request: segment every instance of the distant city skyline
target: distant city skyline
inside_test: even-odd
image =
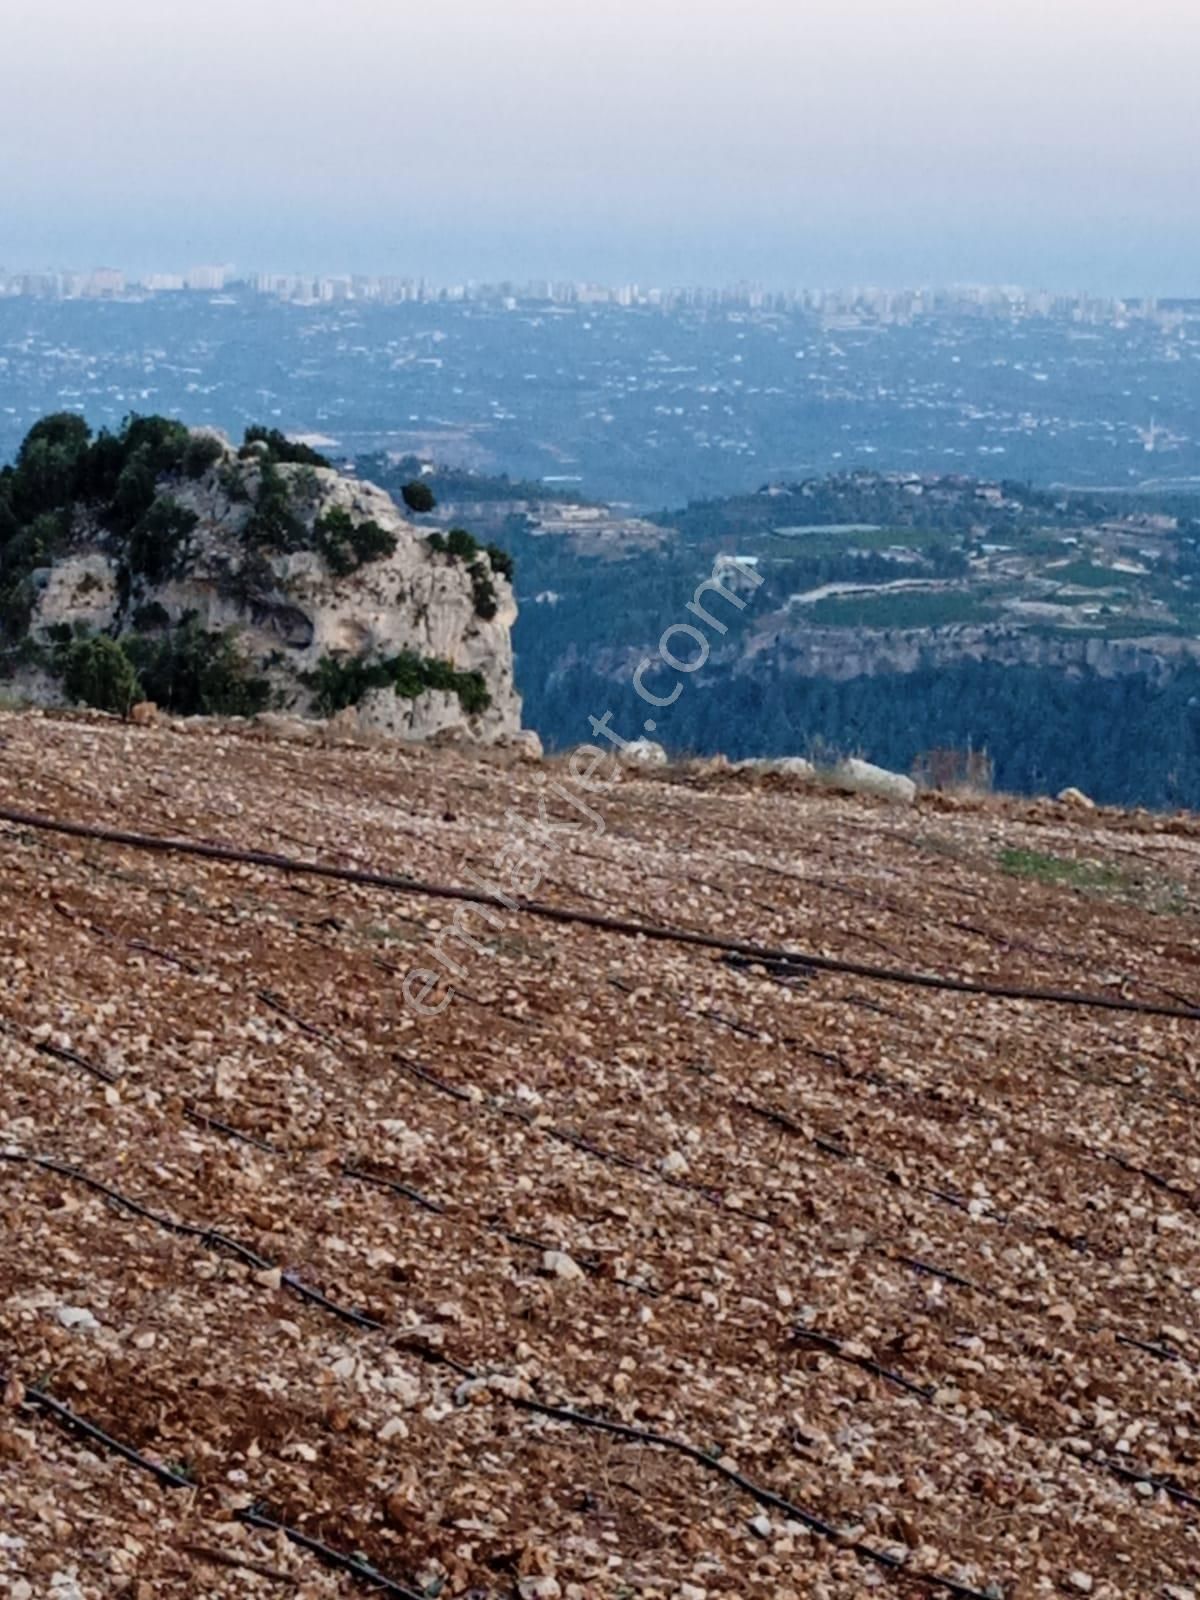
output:
[[[250,292],[299,302],[512,299],[581,304],[676,306],[688,303],[731,303],[813,309],[860,306],[881,310],[929,311],[966,305],[1045,314],[1069,308],[1115,311],[1166,307],[1185,308],[1191,317],[1200,309],[1200,271],[1196,275],[1196,293],[1170,294],[1142,291],[1121,294],[1101,293],[1087,286],[1062,289],[1027,284],[990,282],[860,283],[765,283],[747,278],[702,282],[607,281],[536,274],[524,279],[445,278],[401,272],[264,271],[240,268],[231,261],[196,263],[182,269],[157,267],[135,270],[112,264],[14,268],[0,259],[0,294],[77,299],[97,299],[142,294]]]
[[[1200,51],[1200,9],[1188,0],[918,0],[739,0],[609,0],[605,7],[564,7],[555,0],[439,0],[343,0],[336,10],[313,0],[221,0],[165,11],[152,0],[8,0],[0,30],[6,89],[0,105],[0,259],[11,265],[115,262],[133,272],[224,258],[307,272],[409,272],[446,281],[534,277],[651,282],[875,283],[1010,282],[1111,295],[1190,292],[1200,254],[1200,146],[1194,138],[1194,66]]]

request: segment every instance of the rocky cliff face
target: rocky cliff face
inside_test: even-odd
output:
[[[1006,667],[1033,667],[1070,676],[1086,673],[1107,679],[1137,676],[1164,682],[1190,662],[1200,662],[1200,640],[1172,634],[1119,638],[1039,632],[1018,626],[955,626],[915,629],[877,629],[798,625],[784,613],[778,613],[747,638],[713,649],[710,663],[696,681],[709,683],[724,674],[740,677],[767,675],[846,682],[857,679],[904,675],[933,668],[954,668],[966,661],[987,662]],[[573,648],[565,652],[558,670],[583,666],[612,681],[627,681],[639,662],[654,655],[653,640],[642,646],[607,646],[591,650]]]
[[[1068,674],[1086,672],[1108,679],[1136,675],[1160,681],[1188,662],[1200,660],[1200,641],[1180,636],[1148,633],[1145,637],[1107,638],[1081,632],[1076,636],[1005,624],[911,629],[805,627],[781,616],[775,619],[781,626],[761,628],[747,643],[734,671],[754,672],[763,666],[763,657],[776,663],[784,673],[804,678],[824,678],[841,681],[955,666],[965,661],[990,662],[1005,667],[1035,667]]]
[[[116,536],[85,508],[75,508],[69,547],[34,575],[29,639],[46,649],[70,635],[166,636],[188,622],[207,633],[228,631],[246,665],[269,684],[273,706],[306,715],[322,710],[316,682],[323,663],[376,665],[403,657],[454,668],[454,677],[476,675],[467,696],[441,685],[420,689],[366,681],[354,701],[363,730],[416,740],[442,733],[491,743],[520,731],[520,701],[514,687],[511,628],[517,614],[510,583],[478,553],[478,573],[401,514],[385,491],[325,467],[271,461],[267,450],[239,454],[222,439],[211,463],[199,476],[174,475],[156,482],[157,495],[179,509],[190,529],[168,558],[132,563],[128,541]],[[341,529],[373,525],[393,547],[349,571],[323,548],[320,530],[334,514]],[[282,493],[291,530],[284,552],[255,540],[253,518],[262,501],[265,474],[276,497]],[[47,702],[67,698],[60,679],[42,665],[24,666],[16,686]]]

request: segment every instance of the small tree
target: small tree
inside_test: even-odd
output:
[[[280,430],[252,424],[244,430],[244,443],[239,452],[243,456],[253,453],[256,446],[265,445],[268,458],[275,463],[301,464],[312,467],[327,467],[331,465],[328,458],[300,441],[292,440]]]
[[[437,504],[436,497],[428,484],[418,478],[407,483],[402,487],[401,494],[407,508],[417,514],[426,514],[433,511]]]
[[[195,513],[166,496],[159,496],[135,525],[130,535],[128,547],[128,558],[131,571],[143,575],[153,584],[182,575],[186,562],[189,539],[199,520]]]
[[[515,564],[512,555],[502,547],[490,542],[486,547],[486,551],[492,570],[511,583],[515,573]]]
[[[479,552],[479,547],[477,542],[467,529],[455,527],[448,532],[446,543],[447,552],[456,560],[471,562]]]
[[[371,519],[356,523],[343,507],[335,507],[318,519],[314,527],[316,546],[335,577],[347,576],[367,563],[392,555],[396,547],[396,536]]]
[[[141,688],[135,668],[120,643],[106,636],[98,636],[90,639],[76,640],[66,650],[63,672],[64,689],[71,699],[110,713],[127,716],[133,704],[141,698]]]

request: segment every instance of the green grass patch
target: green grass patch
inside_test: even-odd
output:
[[[1093,588],[1113,588],[1128,587],[1139,575],[1119,572],[1084,559],[1080,559],[1062,567],[1057,567],[1047,570],[1044,575],[1056,582]]]
[[[1177,916],[1194,915],[1199,907],[1183,885],[1143,869],[1127,868],[1110,862],[1064,857],[1027,849],[1003,849],[997,858],[1001,870],[1008,875],[1052,887],[1066,888],[1088,895],[1119,900],[1156,914]]]
[[[918,552],[953,548],[963,543],[963,534],[956,530],[846,524],[840,525],[810,526],[771,530],[766,546],[778,550],[781,544],[789,548],[792,554],[807,557],[843,555],[852,550],[878,552],[902,548]]]
[[[963,623],[980,624],[995,620],[1000,614],[999,608],[970,591],[907,589],[857,595],[829,596],[804,609],[814,623],[825,626],[911,629],[940,627]]]
[[[1062,857],[1031,850],[1012,848],[1001,851],[999,861],[1002,870],[1011,876],[1029,879],[1049,885],[1065,886],[1077,889],[1110,891],[1127,887],[1127,876],[1121,869],[1108,864]]]

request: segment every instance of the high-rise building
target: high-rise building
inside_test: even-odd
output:
[[[210,266],[194,266],[185,274],[185,288],[196,291],[218,292],[224,289],[228,274],[228,268],[224,266],[208,265]]]

